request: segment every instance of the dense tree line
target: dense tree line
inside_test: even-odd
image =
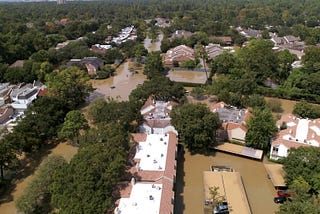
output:
[[[306,47],[305,54],[302,59],[303,67],[292,69],[291,65],[297,58],[286,50],[275,53],[272,49],[273,46],[269,40],[250,40],[248,45],[238,50],[233,54],[225,52],[214,59],[211,65],[212,69],[212,75],[216,76],[208,87],[208,92],[218,95],[219,99],[227,101],[229,100],[233,101],[237,96],[239,101],[244,96],[251,95],[256,93],[268,96],[282,97],[288,99],[304,99],[317,104],[320,100],[318,76],[320,74],[318,70],[320,48],[315,46]],[[277,89],[265,86],[268,81],[278,85]]]
[[[142,20],[151,18],[162,17],[173,19],[173,25],[166,31],[171,32],[177,29],[184,29],[193,32],[201,31],[209,35],[232,35],[228,26],[237,26],[252,27],[258,29],[264,29],[265,25],[275,26],[274,30],[283,33],[293,32],[294,35],[309,39],[311,43],[319,42],[319,38],[316,36],[319,32],[310,28],[319,24],[319,14],[316,9],[319,5],[318,1],[308,0],[300,2],[289,0],[279,2],[271,0],[265,1],[224,1],[220,0],[210,1],[203,0],[199,1],[190,0],[186,1],[181,0],[177,1],[168,0],[164,1],[136,1],[132,0],[120,1],[111,0],[96,2],[69,2],[65,5],[61,6],[54,3],[18,3],[1,3],[0,8],[1,31],[0,38],[0,62],[11,64],[18,59],[26,59],[34,53],[40,50],[46,50],[67,39],[75,39],[81,36],[85,36],[89,39],[88,44],[102,43],[107,36],[113,36],[122,28],[130,24],[137,26],[139,37],[146,28]],[[63,18],[68,18],[68,23],[64,24],[59,22]],[[109,24],[113,28],[108,28]]]

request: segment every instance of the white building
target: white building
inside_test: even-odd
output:
[[[18,111],[22,111],[26,110],[33,100],[35,100],[40,89],[37,85],[36,87],[35,84],[28,84],[24,85],[20,85],[15,88],[13,88],[11,92],[10,97],[12,101],[11,105],[14,109]]]
[[[178,134],[174,127],[171,124],[170,111],[171,113],[172,107],[177,104],[176,103],[171,101],[167,102],[161,101],[156,101],[150,98],[149,98],[145,104],[142,108],[140,112],[144,119],[144,123],[140,126],[140,132],[147,133],[163,134],[164,133],[173,132],[177,135]]]
[[[320,119],[316,119],[314,120],[298,118],[292,114],[284,114],[281,118],[277,123],[279,130],[281,126],[286,126],[286,129],[280,130],[275,138],[271,143],[270,158],[277,159],[285,157],[289,154],[289,150],[292,148],[297,148],[301,146],[312,146],[319,147],[320,139]]]

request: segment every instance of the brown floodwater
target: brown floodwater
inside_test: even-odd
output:
[[[162,43],[163,38],[163,34],[159,34],[156,41],[153,42],[152,43],[150,38],[146,37],[144,41],[144,46],[148,51],[149,52],[156,51],[160,51],[161,41]]]
[[[21,180],[17,181],[15,186],[12,192],[11,193],[11,199],[8,200],[4,203],[0,204],[0,214],[14,214],[18,213],[16,208],[15,207],[15,201],[23,192],[26,187],[33,178],[34,177],[34,173],[33,173]],[[66,143],[60,143],[55,147],[51,150],[50,150],[48,155],[46,156],[39,160],[40,162],[44,159],[49,155],[52,154],[57,154],[62,156],[68,161],[70,161],[73,156],[77,153],[78,148],[70,145]],[[35,173],[37,169],[34,169]]]
[[[120,66],[119,66],[116,72],[115,76],[102,80],[92,80],[92,84],[95,91],[90,95],[89,100],[90,102],[97,98],[112,98],[119,101],[127,101],[131,91],[135,89],[139,84],[143,84],[146,78],[141,72],[133,73],[129,71],[129,66],[130,62],[127,61]]]
[[[182,159],[182,157],[178,160],[176,197],[175,214],[203,214],[204,191],[203,190],[203,171],[210,171],[210,165],[223,165],[232,167],[235,171],[240,172],[247,194],[249,203],[253,214],[271,214],[278,210],[278,205],[273,202],[273,198],[276,196],[276,192],[271,182],[267,177],[266,171],[262,162],[244,158],[220,152],[216,152],[212,155],[208,156],[202,155],[192,155],[186,150]]]
[[[207,79],[206,77],[206,73],[204,72],[184,71],[176,70],[170,70],[168,73],[167,78],[168,76],[171,81],[182,82],[186,82],[199,83],[203,84],[205,83]]]

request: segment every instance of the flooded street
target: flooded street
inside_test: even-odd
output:
[[[149,52],[156,51],[160,51],[161,43],[163,39],[163,34],[159,34],[156,41],[155,42],[151,42],[151,39],[147,37],[144,41],[144,46],[148,51]]]
[[[253,214],[272,214],[278,209],[278,205],[273,202],[273,198],[276,196],[276,192],[271,182],[267,177],[266,171],[262,162],[257,161],[244,158],[223,153],[217,152],[210,156],[198,155],[192,155],[187,151],[185,151],[184,157],[178,160],[177,181],[177,189],[175,213],[178,214],[203,214],[203,208],[204,196],[202,172],[205,171],[210,171],[210,165],[223,165],[232,167],[235,171],[240,172],[246,190],[249,203]]]
[[[131,62],[127,61],[120,66],[119,66],[116,72],[115,76],[102,80],[92,80],[92,84],[95,91],[90,95],[89,100],[91,102],[97,98],[112,98],[119,101],[127,101],[131,91],[135,89],[139,84],[143,84],[146,78],[141,72],[139,72],[134,74],[129,71],[129,63]]]
[[[89,102],[91,102],[97,98],[111,98],[120,101],[127,101],[131,91],[135,89],[138,85],[143,83],[146,79],[146,76],[142,74],[143,67],[138,73],[134,73],[130,72],[130,67],[133,63],[128,61],[131,59],[128,59],[121,65],[117,68],[115,76],[102,80],[92,80],[92,85],[96,90],[91,94],[89,98]],[[161,42],[163,38],[163,34],[159,34],[157,39],[154,43],[147,37],[144,41],[144,46],[149,52],[156,51],[160,51]]]

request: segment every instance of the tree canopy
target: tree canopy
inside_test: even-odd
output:
[[[89,82],[89,78],[88,74],[81,70],[76,67],[70,67],[59,71],[50,73],[46,78],[46,84],[48,88],[48,91],[51,96],[55,96],[65,101],[66,105],[69,109],[74,109],[78,107],[84,103],[89,94],[93,89],[91,83]]]
[[[87,121],[82,113],[78,110],[73,110],[69,112],[68,112],[66,116],[63,124],[61,129],[58,134],[58,135],[60,138],[64,138],[68,140],[73,142],[75,140],[76,143],[78,143],[78,136],[80,135],[80,131],[84,131],[90,128]]]
[[[270,140],[278,130],[273,117],[272,114],[271,110],[267,108],[255,108],[253,111],[253,115],[249,120],[247,125],[248,129],[248,132],[246,133],[245,142],[246,140],[246,145],[259,149],[267,150],[269,146]]]
[[[68,214],[73,213],[106,213],[111,207],[114,199],[112,195],[113,188],[119,180],[120,176],[124,174],[124,170],[126,162],[126,158],[113,147],[98,143],[99,144],[89,145],[80,149],[78,153],[74,157],[69,164],[56,172],[53,177],[53,182],[50,186],[50,190],[52,195],[52,204],[54,208],[59,210],[59,213],[64,213]]]
[[[45,159],[42,163],[37,171],[36,175],[34,177],[27,186],[22,195],[17,199],[16,204],[17,209],[22,212],[26,214],[41,213],[48,213],[53,210],[50,204],[51,196],[49,186],[53,183],[53,179],[52,175],[58,170],[65,166],[67,163],[62,156],[55,155],[51,155]]]
[[[177,83],[172,81],[168,78],[163,76],[157,76],[148,81],[146,81],[141,85],[139,85],[136,89],[132,91],[129,97],[130,101],[141,101],[143,104],[150,96],[157,100],[167,101],[171,101],[169,100],[180,102],[184,96],[185,92],[185,91],[183,87],[180,83]]]
[[[171,122],[177,130],[179,134],[179,141],[187,147],[191,151],[202,151],[206,150],[214,144],[216,140],[215,138],[216,134],[215,133],[218,128],[220,128],[220,122],[219,117],[216,113],[212,113],[204,104],[185,104],[181,106],[174,107],[170,114],[171,119],[172,118]]]
[[[281,214],[294,214],[303,213],[320,214],[320,208],[319,204],[320,200],[319,196],[320,186],[320,168],[319,166],[320,148],[311,146],[307,147],[302,146],[298,148],[291,148],[288,157],[284,159],[284,169],[286,173],[285,179],[290,191],[292,192],[293,197],[291,202],[287,202],[280,206],[280,210],[276,213]]]

